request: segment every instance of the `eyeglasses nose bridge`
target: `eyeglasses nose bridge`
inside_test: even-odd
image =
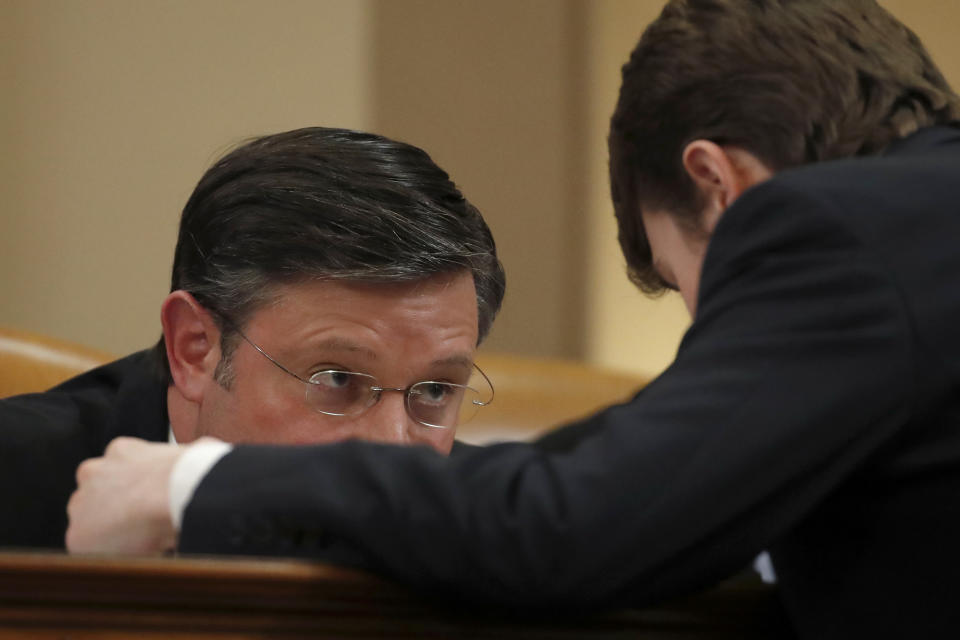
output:
[[[422,422],[414,416],[410,406],[410,388],[395,388],[375,386],[371,386],[370,389],[373,394],[373,400],[370,404],[371,407],[379,402],[380,399],[383,392],[400,392],[404,394],[404,408],[408,416],[416,422],[422,424]]]
[[[375,386],[371,386],[370,389],[378,394],[378,395],[383,392],[403,392],[405,393],[409,390],[405,388],[391,388]]]
[[[402,392],[407,395],[408,389],[404,388],[394,388],[375,386],[371,386],[370,389],[373,395],[372,400],[369,405],[371,407],[379,402],[383,392]],[[408,404],[406,397],[404,405]]]

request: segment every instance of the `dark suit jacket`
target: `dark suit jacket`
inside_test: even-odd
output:
[[[82,460],[102,454],[111,439],[123,435],[156,441],[167,441],[168,421],[165,384],[152,351],[144,351],[93,370],[64,383],[45,393],[24,395],[0,400],[0,547],[44,547],[63,548],[67,523],[66,504],[75,487],[75,471]]]
[[[802,637],[942,637],[960,626],[960,133],[937,127],[900,141],[883,157],[824,163],[782,173],[742,195],[720,220],[705,258],[697,314],[672,366],[631,403],[611,408],[538,445],[506,444],[471,450],[447,459],[429,451],[358,443],[302,448],[238,447],[211,470],[187,508],[180,550],[300,555],[365,565],[421,587],[512,606],[641,604],[708,585],[744,565],[761,549],[771,549],[784,600]]]

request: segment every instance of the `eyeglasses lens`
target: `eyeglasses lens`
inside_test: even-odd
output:
[[[479,394],[471,388],[458,385],[435,382],[422,382],[412,386],[408,396],[408,405],[411,415],[417,420],[427,425],[441,427],[452,427],[465,422],[473,417],[480,405],[475,402],[479,400]]]
[[[356,415],[361,413],[374,403],[376,399],[376,393],[370,388],[376,384],[376,380],[371,376],[359,373],[336,371],[321,371],[310,377],[311,384],[307,385],[307,402],[315,409],[325,413],[339,415]]]

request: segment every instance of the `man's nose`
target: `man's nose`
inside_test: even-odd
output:
[[[410,444],[412,429],[416,424],[406,411],[405,392],[388,390],[382,392],[379,401],[364,414],[365,422],[363,437],[371,441],[398,444]]]

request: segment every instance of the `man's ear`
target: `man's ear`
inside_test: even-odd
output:
[[[211,382],[214,370],[220,359],[220,332],[210,313],[190,294],[182,290],[177,290],[170,293],[161,305],[161,317],[165,346],[173,382],[177,389],[188,401],[199,402],[202,398],[205,387]]]
[[[682,158],[683,166],[701,194],[704,204],[702,223],[704,232],[712,233],[723,212],[748,188],[772,176],[773,172],[751,153],[737,147],[722,147],[708,140],[699,139],[691,142],[684,149]]]

